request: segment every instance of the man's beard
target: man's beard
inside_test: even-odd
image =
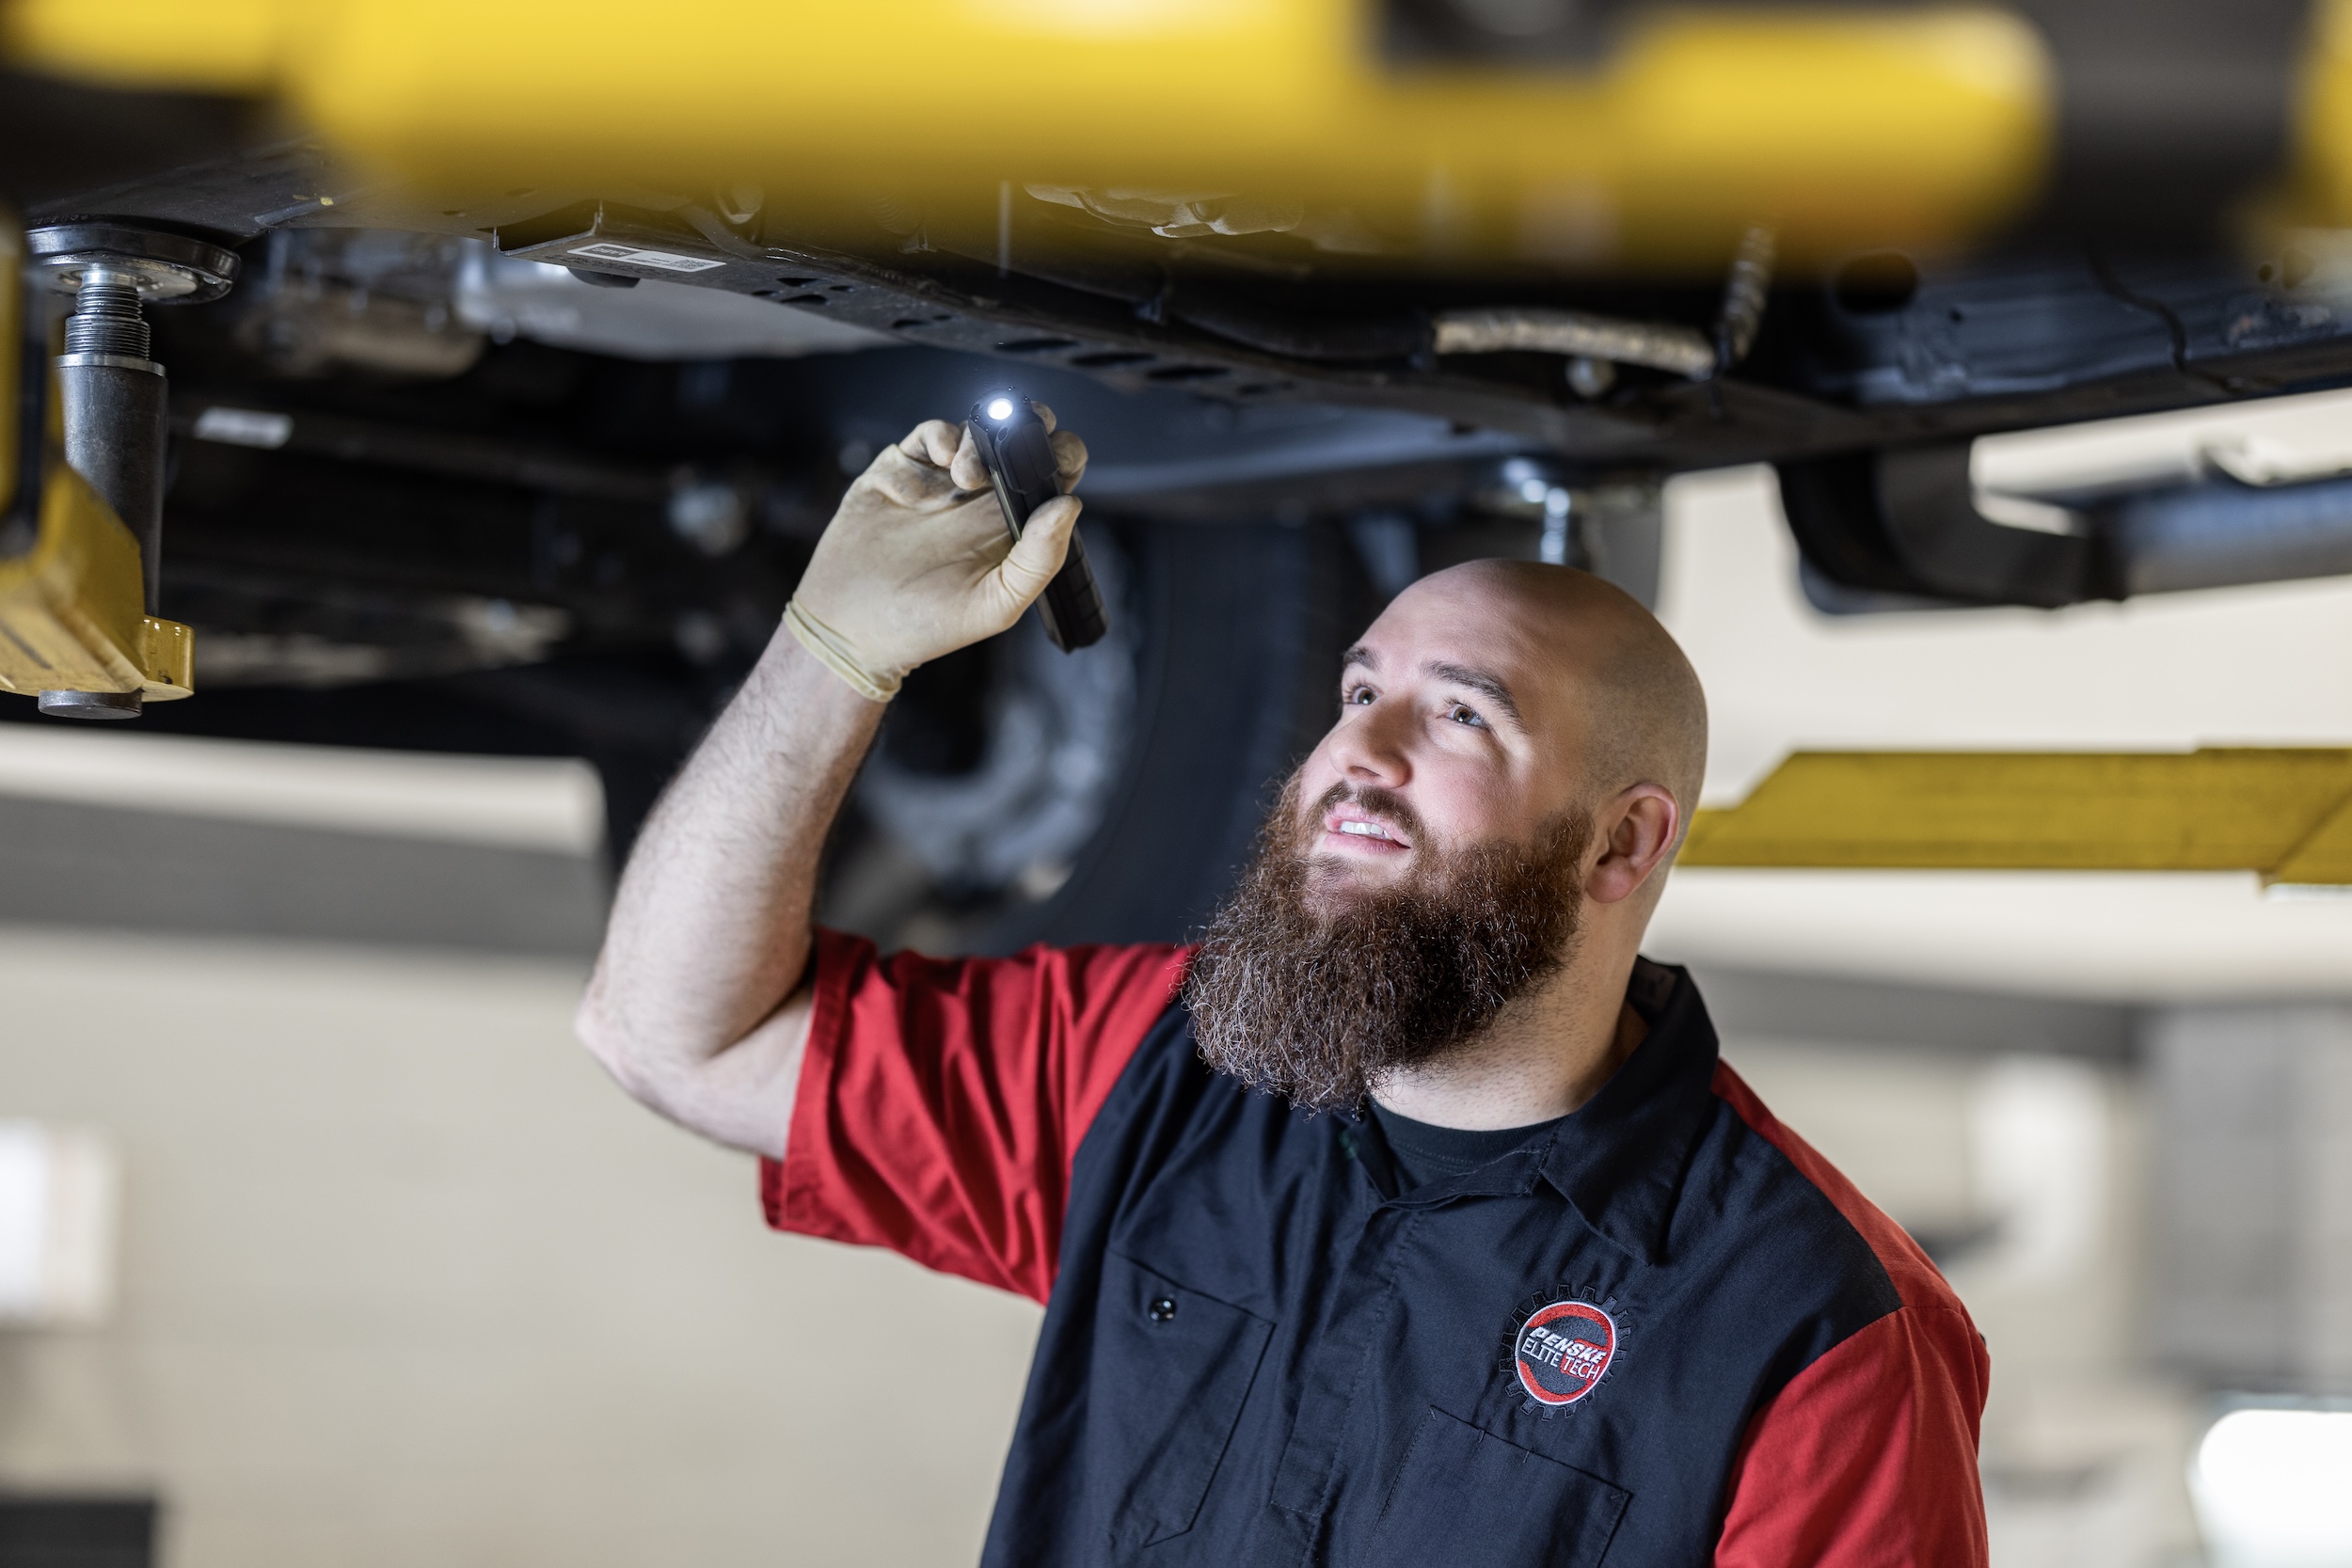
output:
[[[1532,846],[1495,840],[1440,854],[1405,801],[1388,790],[1335,785],[1302,820],[1295,777],[1270,816],[1242,883],[1215,916],[1184,986],[1200,1055],[1210,1066],[1310,1110],[1354,1109],[1391,1073],[1441,1062],[1472,1041],[1509,1002],[1560,972],[1572,958],[1581,915],[1579,865],[1592,831],[1590,815],[1578,811],[1551,820]],[[1421,861],[1397,885],[1365,891],[1318,892],[1316,868],[1304,849],[1331,807],[1349,800],[1403,829]]]

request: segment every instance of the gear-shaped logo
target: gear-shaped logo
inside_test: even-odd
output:
[[[1621,1353],[1627,1332],[1615,1299],[1595,1301],[1596,1292],[1566,1290],[1538,1293],[1517,1317],[1506,1366],[1516,1379],[1530,1410],[1548,1415],[1570,1406],[1589,1396],[1609,1372]]]

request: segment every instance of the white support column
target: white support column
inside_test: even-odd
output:
[[[2352,1007],[2326,1005],[2176,1008],[2153,1016],[2147,1037],[2154,1105],[2155,1279],[2150,1298],[2152,1343],[2162,1362],[2219,1386],[2327,1391],[2352,1388]]]

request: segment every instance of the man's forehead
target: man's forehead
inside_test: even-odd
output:
[[[1529,676],[1540,667],[1559,668],[1558,627],[1548,626],[1542,609],[1509,592],[1473,594],[1425,579],[1400,595],[1367,629],[1349,656],[1391,674],[1426,665],[1450,664]]]
[[[1594,630],[1565,605],[1545,601],[1509,582],[1449,572],[1440,578],[1422,579],[1397,597],[1348,652],[1349,660],[1391,681],[1413,674],[1457,679],[1469,672],[1487,676],[1506,689],[1516,711],[1530,721],[1570,718],[1558,705],[1576,704],[1587,684]]]

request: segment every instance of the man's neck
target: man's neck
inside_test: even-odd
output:
[[[1438,1064],[1391,1074],[1375,1088],[1374,1097],[1384,1109],[1430,1125],[1467,1130],[1501,1129],[1539,1123],[1570,1114],[1591,1099],[1641,1043],[1647,1025],[1626,999],[1633,956],[1605,966],[1573,963],[1534,991],[1515,1000],[1478,1037]]]

